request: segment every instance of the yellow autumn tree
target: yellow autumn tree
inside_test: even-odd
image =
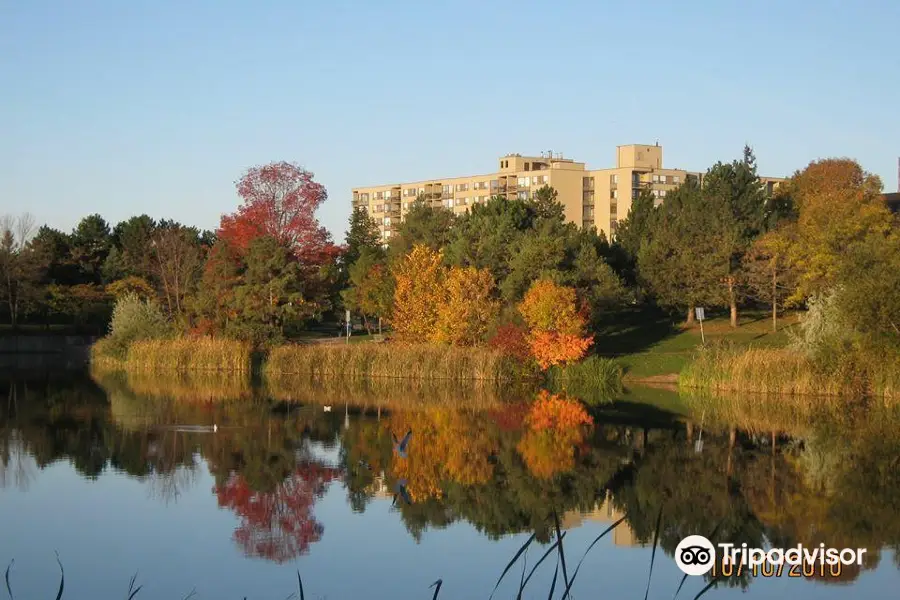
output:
[[[573,288],[559,285],[549,280],[538,280],[532,284],[518,308],[529,329],[529,344],[533,355],[542,369],[546,369],[553,365],[579,360],[585,355],[593,340],[592,336],[586,336],[586,317],[578,309],[576,293]]]
[[[442,265],[442,253],[423,245],[415,245],[409,253],[398,261],[394,268],[395,284],[393,309],[390,320],[397,338],[410,341],[423,341],[431,338],[438,320],[438,310],[445,296],[444,286],[446,278],[446,269]]]
[[[790,189],[798,208],[798,217],[795,229],[795,241],[789,255],[799,274],[797,289],[789,300],[797,301],[835,285],[842,260],[847,248],[874,233],[883,233],[891,229],[892,217],[881,197],[882,181],[875,175],[865,172],[857,162],[849,159],[826,159],[812,162],[792,179]]]
[[[445,282],[445,297],[438,307],[437,319],[431,340],[435,342],[460,346],[474,346],[484,341],[489,326],[499,313],[499,304],[493,296],[495,284],[491,273],[485,269],[454,267],[449,270]]]

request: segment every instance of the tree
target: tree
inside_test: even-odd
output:
[[[110,230],[106,221],[98,214],[92,214],[82,219],[75,228],[70,236],[71,244],[71,256],[78,270],[80,282],[98,284],[103,281],[102,270],[112,244]]]
[[[565,221],[565,208],[558,200],[558,192],[551,186],[545,185],[534,191],[531,202],[536,218],[553,220],[562,222]]]
[[[718,163],[709,169],[703,180],[702,192],[707,203],[720,208],[712,213],[720,220],[716,231],[724,234],[719,240],[730,244],[728,270],[722,280],[726,288],[726,297],[730,310],[731,327],[736,327],[738,318],[738,303],[741,298],[741,262],[752,241],[763,230],[766,214],[766,194],[756,171],[756,161],[751,148],[745,146],[742,160],[736,160],[729,164]]]
[[[357,206],[353,208],[350,218],[349,229],[346,233],[346,246],[343,259],[345,265],[350,266],[357,262],[363,249],[367,249],[376,256],[383,254],[381,235],[377,222],[371,217],[366,209]]]
[[[31,241],[32,248],[41,256],[41,259],[47,266],[43,283],[64,285],[78,283],[78,274],[77,269],[72,259],[70,236],[60,231],[44,225],[40,227]]]
[[[445,297],[440,300],[434,331],[430,339],[435,342],[461,346],[474,346],[483,343],[489,326],[496,318],[499,312],[499,303],[492,297],[495,288],[493,278],[489,270],[470,267],[452,267],[447,274],[444,285]]]
[[[0,299],[6,304],[11,324],[14,328],[18,325],[21,314],[33,306],[40,296],[39,286],[45,266],[40,255],[29,242],[34,232],[34,218],[27,213],[15,218],[8,215],[0,218]]]
[[[778,308],[783,305],[785,299],[793,288],[794,274],[788,261],[788,256],[792,243],[790,231],[786,227],[768,233],[756,239],[745,257],[743,268],[745,278],[755,299],[771,304],[773,331],[777,331]]]
[[[441,207],[433,207],[421,195],[412,204],[397,229],[397,234],[390,240],[390,254],[394,257],[406,256],[416,245],[423,245],[435,251],[446,247],[451,238],[451,232],[455,218],[453,213]]]
[[[791,259],[798,269],[798,286],[790,300],[799,301],[817,292],[822,292],[834,287],[838,280],[845,249],[872,234],[884,234],[891,228],[892,216],[881,198],[882,183],[877,176],[865,172],[859,164],[849,159],[825,159],[811,162],[804,170],[795,174],[790,184],[790,189],[798,210],[796,242],[791,249]]]
[[[183,317],[186,308],[184,300],[193,289],[199,277],[202,264],[202,254],[199,243],[199,232],[193,228],[189,228],[173,222],[161,223],[149,240],[149,254],[152,258],[150,265],[151,271],[163,292],[169,314],[179,318]]]
[[[423,341],[431,338],[438,320],[438,309],[444,294],[443,289],[446,277],[445,269],[442,265],[442,252],[434,250],[423,244],[416,244],[408,254],[396,262],[393,271],[395,282],[393,309],[390,320],[398,339]]]
[[[641,245],[648,242],[652,231],[651,222],[654,212],[656,197],[647,189],[643,189],[637,199],[633,201],[626,218],[618,222],[614,245],[622,250],[625,257],[625,271],[624,275],[630,284],[634,285],[638,282],[637,269],[637,261]]]
[[[390,314],[393,297],[393,284],[388,267],[378,252],[364,246],[358,258],[351,266],[349,270],[349,287],[342,291],[342,297],[345,305],[349,310],[361,312],[367,332],[371,333],[368,317],[374,316],[380,319]]]
[[[490,270],[496,282],[501,282],[508,276],[510,269],[510,260],[515,246],[522,235],[531,228],[534,218],[534,208],[521,199],[508,199],[503,196],[494,196],[486,202],[473,205],[469,211],[456,219],[446,251],[447,259],[451,264]]]
[[[585,335],[586,318],[578,307],[575,289],[559,285],[549,280],[538,280],[530,287],[518,309],[530,330],[529,341],[534,356],[541,368],[546,369],[550,366],[578,360],[583,357],[593,341],[593,337]]]
[[[121,276],[133,275],[147,279],[152,277],[151,256],[147,249],[157,228],[157,222],[145,213],[138,216],[134,216],[117,224],[112,230],[112,240],[120,265]],[[113,255],[113,249],[109,253]]]
[[[240,337],[258,344],[280,339],[286,322],[291,319],[303,319],[312,317],[323,309],[306,296],[298,264],[290,250],[273,237],[265,236],[253,240],[247,251],[243,273],[233,292],[234,296],[235,318],[231,323],[232,331]]]
[[[217,235],[241,252],[246,251],[254,239],[266,236],[274,238],[280,246],[286,248],[304,263],[319,264],[323,262],[322,254],[330,243],[330,237],[326,230],[320,226],[314,213],[327,197],[326,188],[314,181],[312,173],[295,164],[282,161],[250,168],[236,183],[237,192],[243,203],[234,214],[223,215]]]
[[[234,289],[240,280],[242,264],[238,251],[222,240],[218,240],[210,249],[196,293],[189,301],[193,314],[197,322],[197,332],[208,334],[221,334],[230,329],[230,324],[237,316],[234,298]]]
[[[723,203],[710,200],[693,180],[689,180],[667,196],[666,201],[654,211],[649,242],[641,245],[638,257],[638,267],[641,280],[653,293],[658,303],[663,306],[687,308],[688,322],[693,322],[693,308],[700,304],[727,305],[728,301],[722,283],[730,276],[732,267],[731,261],[737,233],[732,225],[728,208]]]
[[[843,315],[849,325],[872,341],[890,341],[894,349],[900,347],[900,263],[900,231],[896,228],[887,234],[875,233],[848,247],[838,271],[841,291],[839,295],[838,304]],[[885,360],[897,360],[895,355]]]

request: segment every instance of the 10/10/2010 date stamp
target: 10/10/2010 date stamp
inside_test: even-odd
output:
[[[845,566],[860,565],[867,550],[860,548],[827,548],[823,543],[816,547],[805,547],[801,544],[787,549],[781,548],[764,549],[726,543],[714,545],[703,536],[688,536],[679,543],[675,553],[676,563],[685,574],[698,576],[709,573],[716,578],[739,577],[745,575],[757,577],[840,578]]]

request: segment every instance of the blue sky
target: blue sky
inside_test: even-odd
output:
[[[492,171],[500,154],[553,150],[600,168],[613,165],[616,144],[661,142],[667,166],[695,170],[738,156],[745,141],[754,146],[763,175],[788,175],[817,157],[850,156],[883,179],[886,191],[896,191],[900,133],[900,3],[893,1],[624,2],[330,1],[278,0],[237,1],[0,0],[0,213],[31,211],[41,221],[68,230],[85,214],[99,212],[113,223],[141,212],[211,229],[238,204],[233,183],[247,167],[276,160],[296,161],[312,171],[330,193],[318,216],[340,241],[344,235],[352,186]]]

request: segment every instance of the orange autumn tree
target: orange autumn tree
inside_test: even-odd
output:
[[[409,253],[398,261],[394,268],[395,283],[393,311],[390,320],[398,339],[409,341],[421,341],[429,339],[433,334],[438,318],[438,309],[443,299],[446,270],[442,265],[442,253],[431,249],[424,245],[416,244]]]
[[[541,478],[549,478],[558,473],[569,471],[574,468],[575,447],[582,443],[593,424],[593,420],[578,400],[569,399],[562,395],[553,395],[544,390],[540,392],[525,418],[526,431],[518,444],[517,449],[529,470],[535,476]]]
[[[445,281],[445,297],[439,306],[435,328],[431,336],[432,342],[461,346],[473,346],[482,342],[486,336],[489,325],[496,317],[499,311],[499,304],[493,296],[493,291],[495,286],[493,277],[488,269],[477,269],[473,267],[453,267],[448,272]]]
[[[445,482],[455,482],[465,486],[482,485],[492,477],[494,468],[488,457],[496,451],[496,424],[484,414],[445,408],[433,408],[419,411],[396,411],[384,423],[399,438],[407,431],[413,432],[407,457],[393,456],[391,471],[393,478],[407,480],[407,492],[414,503],[440,497]]]
[[[530,331],[528,339],[532,354],[542,369],[546,369],[553,365],[576,361],[582,358],[593,341],[593,337],[586,335],[586,317],[578,310],[576,293],[573,288],[559,285],[549,280],[542,279],[534,282],[528,290],[518,308]]]

